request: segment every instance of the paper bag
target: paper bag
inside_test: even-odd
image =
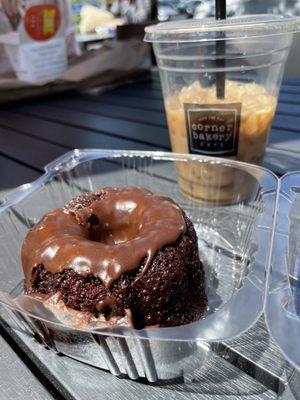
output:
[[[45,82],[54,80],[61,76],[68,67],[68,54],[78,54],[78,49],[76,46],[72,31],[70,11],[67,0],[0,0],[1,9],[0,10],[0,35],[0,42],[3,46],[0,50],[1,55],[0,66],[0,72],[9,72],[14,71],[19,80],[29,82]]]

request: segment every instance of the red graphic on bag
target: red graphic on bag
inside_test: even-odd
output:
[[[59,8],[55,5],[47,4],[49,5],[43,5],[33,6],[29,8],[26,12],[24,19],[25,30],[31,38],[37,41],[44,41],[49,39],[53,37],[57,32],[60,26],[61,22],[61,14]]]

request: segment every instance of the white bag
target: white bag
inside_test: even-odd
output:
[[[70,8],[67,0],[0,0],[0,41],[3,45],[0,48],[0,73],[5,73],[14,71],[19,80],[35,83],[42,83],[52,81],[61,76],[68,67],[68,55],[78,55],[79,51],[74,38],[72,30]]]

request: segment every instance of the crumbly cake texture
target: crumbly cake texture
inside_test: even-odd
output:
[[[75,310],[89,312],[96,316],[101,313],[109,320],[118,317],[124,317],[129,309],[132,316],[133,326],[138,329],[151,326],[169,327],[183,325],[198,320],[206,310],[207,302],[204,285],[204,275],[203,266],[199,258],[198,252],[197,237],[192,223],[183,212],[186,229],[174,244],[165,246],[155,255],[146,271],[142,273],[145,263],[144,259],[134,271],[126,272],[107,289],[98,277],[91,274],[80,274],[71,269],[66,269],[58,273],[49,273],[43,265],[39,265],[33,269],[29,287],[27,289],[28,294],[52,295],[58,292],[65,305]],[[65,210],[76,213],[76,211],[88,207],[96,200],[100,200],[105,197],[105,192],[101,191],[93,193],[88,193],[73,199],[65,206]]]

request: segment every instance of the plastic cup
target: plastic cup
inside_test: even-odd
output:
[[[251,163],[258,164],[262,162],[269,132],[276,109],[277,99],[285,64],[293,37],[293,33],[299,31],[300,18],[291,16],[254,15],[217,20],[212,19],[175,21],[147,27],[145,39],[153,44],[161,79],[172,150],[177,153],[193,153],[216,157],[229,158]],[[194,168],[189,165],[178,167],[178,180],[181,190],[189,197],[207,202],[231,203],[236,187],[246,183],[229,168],[220,167],[216,161],[216,165],[202,166],[197,163]],[[225,94],[223,99],[217,96],[216,81],[221,83],[224,76],[225,82]]]

